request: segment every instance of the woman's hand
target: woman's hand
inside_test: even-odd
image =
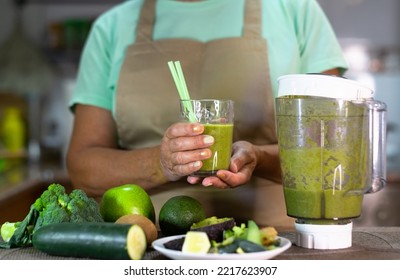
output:
[[[204,186],[212,186],[218,188],[232,188],[247,183],[251,179],[253,172],[257,165],[257,150],[255,146],[248,142],[244,141],[239,141],[232,144],[232,155],[229,170],[219,170],[215,176],[207,177],[203,179],[198,177],[190,176],[187,179],[188,182],[192,184],[200,183]]]
[[[200,123],[177,123],[170,126],[166,131],[162,140],[160,151],[160,160],[161,166],[168,180],[175,181],[200,169],[202,165],[202,160],[211,157],[211,150],[207,148],[214,143],[214,139],[212,136],[202,135],[204,128]]]

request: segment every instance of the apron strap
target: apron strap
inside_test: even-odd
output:
[[[140,43],[152,41],[152,36],[153,26],[155,22],[155,8],[156,0],[144,0],[140,14],[139,21],[137,27],[136,43]]]
[[[247,38],[256,39],[260,39],[261,37],[262,32],[261,5],[261,0],[244,0],[246,1],[245,10],[244,29],[243,33],[243,37]]]
[[[245,11],[244,26],[243,37],[248,38],[261,38],[262,25],[261,24],[262,21],[261,16],[261,0],[245,0]],[[138,23],[137,30],[136,41],[137,43],[146,42],[152,41],[152,34],[153,28],[155,21],[155,8],[156,0],[144,0]]]

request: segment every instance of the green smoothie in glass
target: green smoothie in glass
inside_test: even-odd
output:
[[[214,144],[208,148],[212,151],[212,155],[209,159],[203,160],[202,168],[192,175],[204,177],[216,174],[218,170],[228,170],[230,163],[233,137],[234,103],[232,100],[204,99],[193,99],[191,100],[180,100],[182,118],[187,121],[200,123],[204,125],[204,130],[203,135],[211,135],[214,139]]]
[[[202,176],[209,176],[215,174],[218,170],[225,169],[225,170],[229,168],[230,161],[231,155],[232,144],[233,130],[233,124],[204,124],[204,135],[209,135],[213,136],[215,140],[214,144],[210,148],[212,155],[210,159],[203,160],[203,164],[201,169],[195,175]]]

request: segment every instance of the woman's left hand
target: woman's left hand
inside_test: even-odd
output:
[[[248,182],[251,178],[254,170],[257,164],[257,155],[256,151],[255,146],[250,143],[246,141],[239,141],[232,144],[232,155],[229,170],[219,170],[216,175],[204,178],[190,176],[186,179],[189,183],[194,184],[200,183],[204,186],[210,186],[223,189],[228,188],[233,188],[244,184]]]

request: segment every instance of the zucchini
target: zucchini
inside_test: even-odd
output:
[[[147,243],[145,234],[143,230],[139,225],[119,224],[103,222],[77,223],[66,222],[66,223],[53,224],[44,226],[39,229],[33,234],[32,241],[33,246],[40,251],[53,255],[69,257],[91,258],[98,259],[130,259],[137,260],[142,258],[147,248]]]

